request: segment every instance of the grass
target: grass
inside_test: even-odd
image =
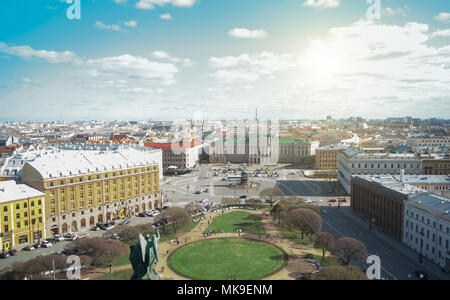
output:
[[[285,254],[282,250],[270,244],[263,242],[238,238],[219,238],[196,242],[180,248],[171,254],[168,259],[169,265],[175,272],[180,273],[187,277],[206,280],[226,280],[228,276],[235,276],[239,280],[258,279],[273,273],[285,266],[286,259]]]
[[[206,233],[210,230],[222,230],[229,233],[235,233],[237,229],[242,229],[242,233],[257,234],[264,234],[266,233],[263,226],[261,222],[261,216],[249,212],[243,211],[236,211],[221,215],[216,217],[213,222],[205,231]]]
[[[315,260],[320,262],[323,267],[332,266],[344,266],[344,264],[342,262],[338,257],[334,256],[325,256],[325,258],[326,259],[322,260],[322,255],[320,255],[314,254],[314,258]],[[328,251],[327,254],[328,255],[329,255]]]
[[[289,240],[294,243],[297,244],[302,245],[313,248],[314,246],[314,241],[310,240],[305,234],[303,239],[301,239],[301,232],[299,231],[289,231],[278,226],[278,230],[283,238]]]
[[[110,273],[105,274],[95,279],[96,280],[129,280],[131,277],[133,273],[133,271],[130,267],[130,269],[126,269]]]

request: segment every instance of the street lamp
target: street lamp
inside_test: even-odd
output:
[[[423,240],[424,232],[423,227],[420,233],[421,237],[420,251],[419,258],[419,263],[422,263],[422,258],[423,254],[422,256]]]

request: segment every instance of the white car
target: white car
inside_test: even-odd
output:
[[[60,242],[65,240],[64,236],[57,234],[55,236],[54,234],[54,239],[56,242]]]
[[[110,225],[104,229],[107,231],[114,229],[116,227],[114,225]]]
[[[152,214],[153,217],[158,215],[161,213],[158,211],[154,211]]]
[[[43,246],[41,247],[48,248],[49,248],[53,246],[49,241],[45,240],[43,240],[41,245]]]

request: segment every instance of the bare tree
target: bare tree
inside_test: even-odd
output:
[[[285,222],[287,226],[290,230],[296,229],[301,231],[301,237],[303,240],[304,234],[308,235],[308,236],[321,231],[322,227],[322,220],[320,215],[309,209],[302,208],[298,208],[289,212]]]
[[[163,227],[163,231],[165,231],[165,223],[171,225],[172,227],[173,233],[176,233],[178,229],[182,227],[183,226],[191,224],[192,220],[191,216],[186,209],[179,207],[169,207],[156,217],[156,221],[160,221],[163,222],[164,226]]]
[[[185,206],[186,211],[192,216],[194,216],[202,212],[203,210],[202,206],[197,204],[189,204]]]
[[[351,260],[360,261],[364,261],[367,257],[367,249],[365,245],[361,241],[348,237],[337,239],[334,250],[334,254],[342,260],[345,265],[349,264]]]
[[[276,202],[283,199],[285,195],[283,191],[279,188],[266,188],[260,192],[260,198],[262,198],[264,199],[266,203],[270,203],[272,205]]]
[[[302,208],[309,209],[313,211],[319,215],[321,214],[321,212],[318,206],[314,204],[308,203],[300,203],[295,206],[298,208]]]
[[[320,248],[322,250],[323,256],[322,254],[322,259],[326,259],[325,258],[326,251],[332,251],[334,247],[335,242],[334,238],[330,233],[322,232],[316,236],[315,242],[314,244],[316,248]]]
[[[277,220],[279,225],[281,225],[281,219],[287,215],[288,211],[288,206],[283,202],[285,201],[280,201],[275,205],[273,206],[270,212],[271,212],[272,216]]]

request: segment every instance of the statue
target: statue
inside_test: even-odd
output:
[[[129,258],[134,272],[130,280],[159,280],[160,278],[159,274],[155,269],[155,265],[158,261],[158,244],[160,237],[159,230],[157,230],[155,234],[143,236],[142,234],[139,235],[137,244],[133,246],[130,246],[130,254]]]

